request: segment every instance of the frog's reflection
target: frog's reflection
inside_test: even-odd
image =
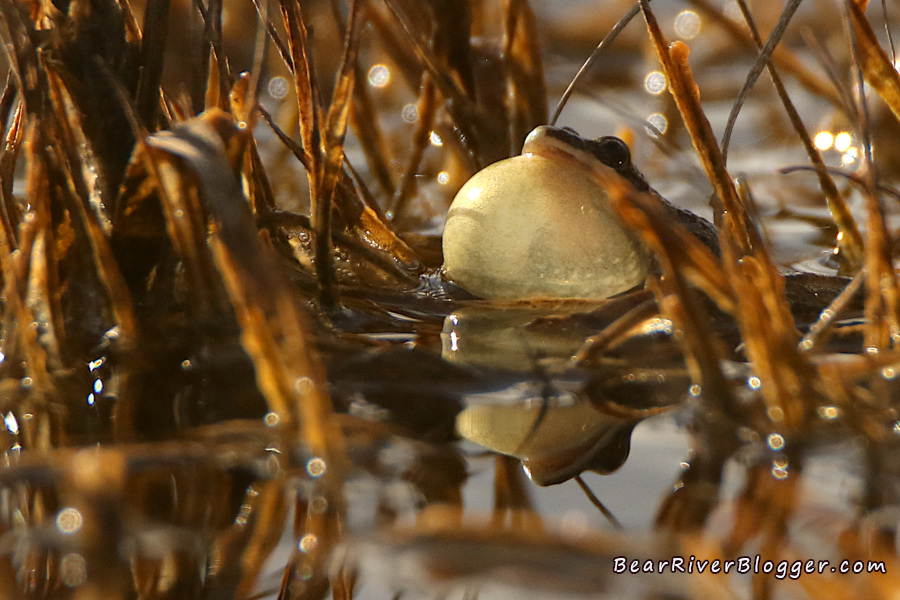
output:
[[[587,399],[580,398],[568,403],[554,399],[531,401],[513,405],[471,405],[458,415],[456,423],[458,433],[463,437],[493,451],[519,458],[532,480],[542,486],[559,484],[589,469],[604,474],[613,472],[624,463],[629,453],[632,430],[640,419],[612,416],[600,411]]]
[[[564,367],[584,343],[585,339],[591,332],[581,327],[564,325],[560,326],[540,327],[541,319],[561,318],[584,310],[592,305],[576,302],[540,302],[507,306],[472,306],[459,309],[445,319],[442,334],[442,357],[449,362],[522,371],[531,371],[533,358],[540,357],[545,366]]]
[[[612,318],[627,304],[618,307],[609,301],[598,311],[587,313],[590,305],[568,302],[524,303],[508,306],[467,306],[446,317],[442,336],[444,360],[520,374],[534,382],[539,380],[542,391],[539,396],[516,404],[472,404],[457,415],[456,428],[458,435],[496,452],[519,458],[534,483],[545,486],[564,482],[589,469],[606,475],[618,469],[628,457],[632,432],[638,421],[679,404],[690,379],[681,354],[673,343],[668,328],[642,327],[630,339],[628,351],[600,368],[580,368],[571,359],[585,343],[585,338],[605,325],[602,320]]]

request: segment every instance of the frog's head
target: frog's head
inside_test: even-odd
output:
[[[650,189],[647,181],[631,162],[631,150],[624,141],[614,136],[603,136],[596,139],[588,139],[580,136],[572,129],[567,127],[561,128],[550,126],[538,126],[527,137],[523,146],[522,155],[533,154],[548,156],[555,154],[575,163],[582,165],[584,169],[590,169],[599,164],[614,170],[641,192]]]

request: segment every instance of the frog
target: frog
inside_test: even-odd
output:
[[[599,300],[613,297],[643,285],[649,274],[660,272],[655,258],[644,246],[637,235],[624,224],[609,203],[605,188],[591,173],[596,168],[611,169],[638,192],[651,194],[674,222],[684,227],[716,256],[721,256],[717,227],[707,219],[671,203],[653,189],[633,161],[629,146],[620,138],[608,135],[593,139],[582,137],[572,128],[540,125],[527,136],[521,154],[489,165],[471,177],[457,192],[448,211],[442,239],[443,257],[442,278],[476,298],[491,300],[577,299]],[[805,321],[811,321],[848,285],[849,278],[806,272],[785,272],[787,297],[793,311]]]

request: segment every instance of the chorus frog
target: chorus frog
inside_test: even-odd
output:
[[[478,297],[491,299],[578,298],[607,298],[640,285],[654,266],[653,258],[634,234],[622,224],[607,199],[606,191],[590,173],[598,164],[612,169],[639,191],[652,191],[643,176],[632,163],[629,147],[619,138],[608,136],[593,140],[583,138],[571,129],[540,125],[527,136],[521,155],[494,163],[474,175],[457,193],[448,212],[443,236],[444,274],[453,283]],[[691,228],[700,239],[712,247],[716,244],[715,227],[704,219],[659,199],[675,219]]]

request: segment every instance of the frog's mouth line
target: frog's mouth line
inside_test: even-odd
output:
[[[605,136],[595,139],[582,138],[574,129],[548,126],[539,126],[527,138],[522,152],[527,152],[529,145],[540,142],[547,149],[552,148],[568,156],[575,158],[588,169],[594,168],[599,164],[606,166],[628,181],[638,191],[648,191],[650,187],[645,177],[632,163],[630,149],[624,141],[614,136]]]

